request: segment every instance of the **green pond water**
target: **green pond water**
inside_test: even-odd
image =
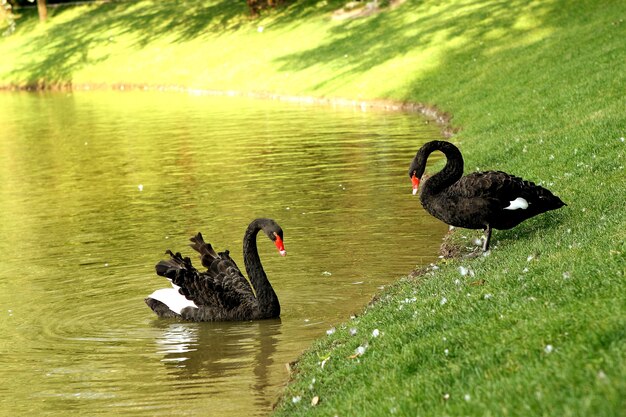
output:
[[[379,288],[408,273],[415,266],[433,261],[446,226],[427,215],[412,192],[407,167],[421,143],[440,137],[438,128],[411,114],[290,104],[282,102],[158,93],[89,92],[44,94],[0,93],[0,326],[0,415],[122,415],[145,416],[174,415],[267,415],[289,377],[286,366],[328,329],[359,313]],[[244,230],[254,217],[272,217],[283,227],[287,257],[280,257],[272,243],[260,234],[258,246],[265,270],[281,301],[281,320],[237,323],[190,323],[158,319],[142,300],[154,290],[169,286],[153,270],[167,248],[193,256],[187,239],[199,230],[217,250],[227,250],[243,270],[241,249]]]

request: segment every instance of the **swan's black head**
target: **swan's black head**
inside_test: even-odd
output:
[[[445,154],[449,163],[451,159],[459,166],[462,174],[463,161],[461,154],[458,148],[450,142],[444,141],[430,141],[423,145],[418,151],[411,163],[408,173],[413,185],[413,192],[414,196],[416,193],[425,170],[427,160],[430,154],[435,151],[440,151]]]
[[[286,252],[283,241],[283,230],[274,220],[270,219],[260,219],[261,228],[268,237],[269,239],[273,241],[277,248],[281,256],[286,256]]]

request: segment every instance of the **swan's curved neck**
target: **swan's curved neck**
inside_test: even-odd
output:
[[[270,317],[278,317],[280,314],[280,306],[278,298],[269,281],[265,273],[259,257],[256,241],[257,233],[262,229],[263,223],[255,219],[248,227],[244,235],[243,244],[243,251],[245,267],[249,278],[256,294],[259,307],[263,316]]]
[[[447,159],[446,164],[443,169],[429,178],[424,184],[422,193],[435,194],[442,191],[458,181],[463,175],[464,164],[462,156],[458,148],[454,145],[448,142],[438,141],[434,141],[429,143],[421,149],[416,158],[420,157],[420,152],[424,166],[429,155],[436,150],[443,152]]]

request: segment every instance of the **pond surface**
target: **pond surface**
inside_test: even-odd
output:
[[[439,137],[439,130],[415,115],[232,98],[201,97],[179,94],[94,92],[63,94],[0,93],[0,239],[0,381],[0,415],[195,415],[267,415],[288,378],[286,366],[329,328],[360,312],[378,289],[435,257],[446,226],[427,215],[412,192],[406,169],[421,143]],[[243,270],[241,248],[244,229],[254,217],[272,217],[284,228],[287,258],[280,257],[272,243],[261,235],[258,244],[263,265],[282,303],[281,320],[238,323],[188,323],[158,319],[142,300],[155,289],[167,287],[167,281],[153,273],[166,248],[192,255],[187,239],[200,230],[217,250],[231,249],[231,255]]]

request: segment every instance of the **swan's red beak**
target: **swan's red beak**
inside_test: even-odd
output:
[[[412,192],[413,195],[416,195],[418,190],[420,180],[416,176],[414,173],[413,176],[411,178],[413,191]]]
[[[280,236],[276,235],[275,238],[276,238],[274,242],[281,256],[286,256],[286,252],[282,239],[281,240]]]

